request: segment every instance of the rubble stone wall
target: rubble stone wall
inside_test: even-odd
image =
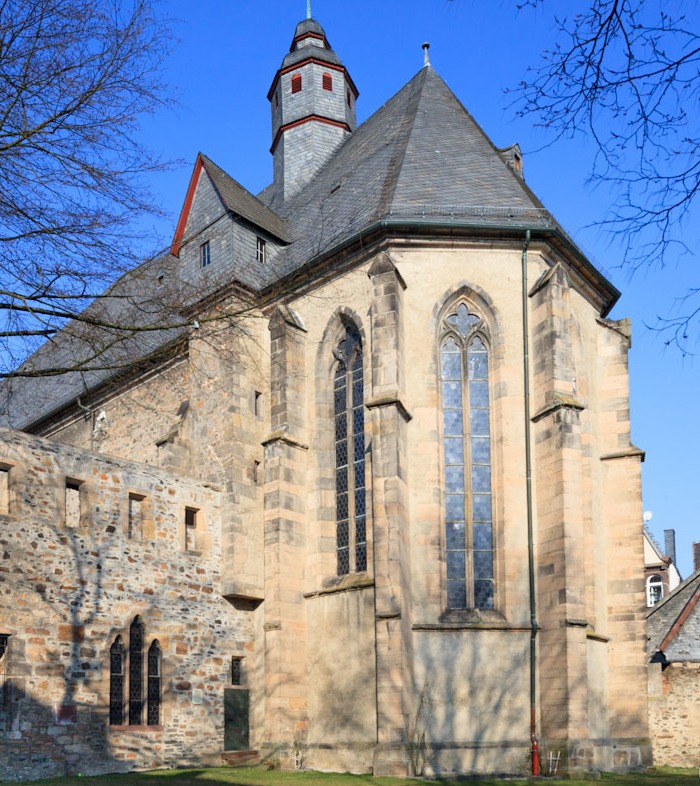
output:
[[[154,468],[5,430],[0,432],[0,459],[8,474],[8,512],[0,516],[0,633],[8,637],[0,669],[0,769],[3,779],[31,779],[79,772],[90,773],[202,763],[219,763],[224,740],[223,689],[231,681],[231,657],[253,655],[253,621],[251,613],[238,611],[221,596],[220,491]],[[128,720],[129,677],[127,664],[125,725],[109,725],[110,649],[118,635],[129,648],[130,626],[138,614],[144,628],[143,692],[146,696],[146,651],[155,639],[161,648],[160,722],[147,725],[145,707],[139,724]],[[77,487],[81,509],[78,520],[66,514],[66,482]],[[195,510],[195,532],[186,537],[185,509]]]

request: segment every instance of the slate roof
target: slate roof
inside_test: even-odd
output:
[[[129,368],[136,362],[162,350],[181,336],[185,327],[172,327],[183,321],[180,315],[182,303],[195,297],[194,289],[183,282],[176,286],[179,259],[168,254],[139,266],[124,276],[102,297],[91,304],[84,313],[87,322],[74,321],[40,347],[19,369],[29,374],[40,372],[38,376],[17,377],[3,381],[0,391],[0,426],[21,428],[72,402],[78,397]],[[168,282],[167,289],[159,281],[160,276]]]
[[[391,99],[355,131],[309,184],[284,204],[273,201],[270,205],[289,221],[292,243],[286,258],[286,272],[292,272],[311,258],[329,250],[348,237],[382,220],[408,219],[423,223],[441,224],[455,222],[476,227],[535,226],[555,228],[557,224],[525,183],[504,162],[491,142],[432,67],[425,67]]]
[[[283,242],[289,242],[289,235],[285,220],[275,213],[263,202],[249,192],[229,175],[206,156],[200,153],[204,170],[209,176],[226,209],[244,218]]]
[[[241,284],[256,291],[267,288],[380,227],[462,229],[523,235],[526,227],[554,239],[576,260],[605,314],[620,294],[586,259],[521,178],[506,163],[486,135],[430,65],[425,67],[404,87],[350,135],[313,179],[285,204],[275,202],[274,189],[267,188],[256,198],[204,155],[200,162],[214,184],[225,207],[281,241],[277,264],[252,275],[243,268],[232,268]],[[178,289],[167,298],[160,292],[163,320],[189,305],[225,282],[219,281],[190,292],[177,275],[177,259],[169,255],[121,279],[112,289],[115,296],[102,299],[94,308],[108,314],[110,323],[138,325],[141,318],[152,320],[159,294],[152,291],[155,267],[161,265],[169,271],[166,279]],[[13,380],[11,390],[0,403],[0,422],[13,427],[27,427],[118,372],[112,368],[32,380]],[[114,337],[110,330],[75,341],[83,329],[75,325],[47,344],[27,362],[33,366],[54,367],[73,357],[84,361],[95,344],[110,343]],[[177,331],[158,330],[130,336],[122,346],[108,349],[108,364],[120,368],[143,358],[176,338]],[[150,283],[129,293],[130,282],[145,274]],[[130,294],[123,298],[120,287]]]
[[[700,662],[700,571],[697,571],[671,593],[650,609],[647,613],[647,651],[650,658],[664,662]]]

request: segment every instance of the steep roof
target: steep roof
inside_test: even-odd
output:
[[[275,203],[271,188],[255,197],[204,155],[198,156],[173,243],[173,253],[178,252],[199,175],[206,171],[227,211],[263,229],[281,243],[276,265],[251,273],[244,267],[229,268],[240,284],[252,290],[264,289],[382,228],[453,230],[520,235],[528,228],[568,255],[601,313],[606,314],[620,294],[591,264],[523,181],[508,165],[487,136],[431,66],[426,66],[385,104],[351,134],[313,179],[286,203]],[[4,414],[13,413],[8,424],[18,428],[35,422],[116,373],[131,361],[148,356],[173,340],[173,332],[160,329],[141,336],[135,331],[121,347],[113,346],[111,329],[100,329],[97,342],[110,344],[107,369],[84,371],[40,381],[13,381],[11,395],[5,390]],[[168,297],[151,293],[154,263],[144,267],[151,275],[143,296],[145,307],[139,304],[140,289],[125,298],[119,289],[135,277],[128,275],[114,285],[112,295],[92,307],[108,314],[110,324],[138,325],[140,307],[150,316],[150,303],[169,300],[173,307],[163,308],[164,318],[181,313],[181,309],[226,282],[218,281],[194,290],[179,279],[176,257],[167,255],[161,263],[170,270],[166,280],[178,289]],[[32,366],[53,367],[72,357],[81,365],[95,343],[94,337],[82,336],[77,324],[43,347],[28,362]]]
[[[648,654],[650,658],[664,662],[685,661],[700,662],[700,571],[697,571],[671,593],[650,609],[647,614]]]
[[[272,236],[283,242],[288,242],[288,234],[285,221],[259,199],[248,191],[206,156],[200,152],[197,157],[177,226],[171,250],[176,255],[184,238],[184,233],[197,184],[202,171],[208,175],[224,208],[231,213],[242,217],[254,225],[266,230]]]
[[[258,196],[287,220],[291,241],[282,269],[274,269],[275,278],[293,273],[312,260],[318,258],[379,224],[471,228],[475,230],[503,230],[512,232],[529,227],[553,238],[569,253],[597,293],[601,312],[607,313],[619,296],[618,290],[595,269],[522,179],[508,165],[496,147],[432,67],[426,66],[379,110],[354,131],[312,181],[285,203],[278,202],[269,188]]]

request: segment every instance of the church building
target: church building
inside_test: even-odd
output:
[[[526,774],[556,758],[559,772],[639,769],[651,761],[647,717],[645,611],[640,464],[644,454],[631,443],[628,382],[629,322],[607,318],[620,293],[591,263],[525,183],[520,147],[497,148],[428,62],[361,126],[356,124],[357,87],[318,21],[301,20],[269,90],[273,183],[256,197],[202,153],[197,157],[169,254],[132,270],[89,307],[90,323],[73,322],[25,364],[45,376],[13,378],[3,387],[0,474],[0,770],[6,780],[264,759],[278,766],[387,775]]]

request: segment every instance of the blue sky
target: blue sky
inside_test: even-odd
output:
[[[527,77],[527,68],[538,64],[541,51],[552,44],[555,33],[549,0],[541,10],[516,11],[516,0],[313,0],[313,15],[324,27],[331,44],[346,66],[361,93],[357,103],[358,121],[364,120],[408,81],[423,65],[422,43],[429,40],[432,65],[499,148],[518,141],[524,153],[525,176],[529,185],[596,264],[624,294],[610,317],[633,319],[633,346],[630,356],[633,443],[648,452],[643,467],[644,509],[652,512],[651,529],[662,544],[664,528],[676,529],[678,566],[685,578],[692,570],[691,542],[700,540],[700,482],[697,452],[700,442],[700,420],[696,409],[700,396],[700,357],[682,357],[678,351],[665,347],[663,336],[644,326],[679,312],[678,298],[700,282],[697,267],[700,239],[696,226],[685,226],[685,239],[692,252],[677,264],[671,259],[665,269],[643,269],[631,277],[620,265],[621,251],[593,224],[605,216],[613,197],[606,189],[587,186],[593,151],[584,139],[566,140],[547,146],[549,138],[528,119],[517,119],[506,90]],[[254,194],[269,183],[272,173],[269,103],[265,99],[274,75],[290,45],[295,24],[306,15],[306,0],[168,0],[163,7],[172,18],[176,43],[164,76],[178,93],[179,109],[150,117],[143,127],[144,140],[157,154],[184,164],[157,176],[151,186],[171,218],[158,228],[168,234],[174,227],[196,155],[200,149]],[[571,13],[581,6],[578,1],[556,0],[557,14]],[[696,2],[684,5],[700,21]],[[700,355],[700,338],[689,347]]]

